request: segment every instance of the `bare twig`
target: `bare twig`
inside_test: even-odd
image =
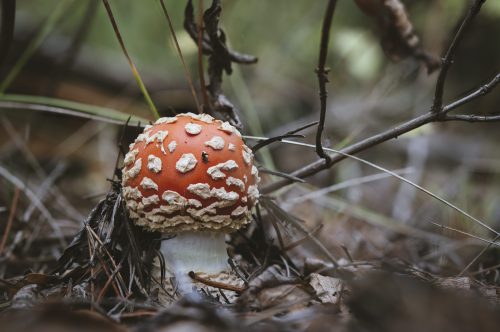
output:
[[[189,0],[186,6],[185,11],[185,15],[184,28],[195,42],[196,42],[198,29],[195,23],[193,9],[192,0]],[[228,55],[231,62],[243,64],[252,64],[258,61],[257,57],[251,55],[239,53],[233,50],[228,49]],[[208,37],[203,36],[202,45],[202,50],[205,55],[211,55],[214,51],[213,46],[210,41]]]
[[[481,87],[470,94],[464,97],[449,104],[442,109],[446,112],[449,112],[454,109],[467,103],[475,99],[483,96],[487,94],[496,87],[496,85],[500,83],[500,73],[497,73],[492,80],[491,80],[486,84]]]
[[[497,116],[493,116],[451,115],[446,114],[456,107],[457,102],[453,102],[443,108],[440,112],[435,113],[432,110],[426,113],[394,127],[381,133],[374,135],[347,147],[341,150],[328,161],[321,159],[315,161],[291,173],[292,176],[302,178],[310,176],[329,168],[347,157],[347,155],[353,155],[389,140],[400,136],[424,125],[432,122],[458,120],[461,121],[472,120],[469,122],[489,122],[498,121]],[[265,194],[279,189],[293,182],[286,179],[281,179],[262,188],[261,192]],[[477,96],[481,93],[483,95],[491,91],[498,83],[496,77],[486,85],[488,88],[481,87],[468,96]],[[466,100],[460,103],[462,105],[475,99],[477,97],[465,98]]]
[[[189,277],[196,281],[204,284],[208,286],[221,289],[228,290],[241,294],[245,289],[245,288],[219,282],[210,280],[197,275],[192,271],[191,270],[188,274]]]
[[[446,114],[453,109],[491,91],[498,83],[498,75],[490,82],[468,96],[446,106],[442,108],[442,90],[444,86],[444,82],[439,81],[446,79],[446,72],[450,65],[450,60],[453,56],[466,27],[468,27],[472,19],[476,16],[485,0],[476,0],[472,6],[468,14],[463,20],[460,28],[452,42],[445,56],[446,60],[438,79],[435,99],[430,111],[395,127],[365,139],[359,142],[349,146],[340,151],[340,154],[333,155],[329,160],[323,159],[317,160],[299,169],[290,175],[301,178],[307,177],[329,168],[347,157],[347,155],[352,155],[399,136],[424,125],[429,123],[438,121],[442,118],[446,119]],[[261,192],[265,194],[271,192],[291,183],[291,180],[283,178],[262,188]],[[316,140],[316,149],[318,152],[318,140]],[[464,117],[457,117],[457,120],[462,120]],[[319,145],[323,151],[325,149]],[[480,118],[472,118],[476,120]],[[493,122],[493,119],[488,120]]]
[[[206,88],[208,95],[208,100],[205,104],[206,109],[203,110],[209,113],[216,117],[228,121],[237,128],[241,128],[242,124],[233,105],[222,92],[222,88],[223,72],[229,75],[233,72],[231,66],[233,62],[246,64],[255,63],[258,59],[252,56],[240,54],[230,50],[227,46],[225,33],[219,26],[220,17],[222,9],[220,0],[212,0],[212,5],[203,13],[203,22],[196,23],[192,0],[188,0],[185,10],[185,15],[184,26],[186,30],[198,46],[200,59],[202,53],[208,56],[208,84]],[[199,27],[203,24],[203,30]]]
[[[441,121],[455,121],[476,122],[500,122],[500,115],[493,115],[489,116],[487,115],[483,116],[477,115],[471,115],[461,114],[459,115],[447,115],[440,119],[438,120]]]
[[[454,57],[458,46],[463,37],[465,32],[479,12],[482,6],[486,0],[475,0],[474,4],[472,5],[467,14],[463,20],[460,26],[448,48],[442,61],[442,66],[437,79],[435,92],[434,99],[432,107],[432,111],[436,113],[442,110],[443,102],[443,96],[447,73],[449,69],[453,63]]]
[[[252,149],[253,153],[257,152],[260,149],[274,142],[279,141],[286,138],[297,137],[305,137],[301,135],[294,135],[298,132],[315,125],[318,124],[318,120],[314,122],[310,123],[293,130],[290,131],[282,135],[277,136],[261,141],[253,146]]]
[[[357,143],[351,145],[341,150],[342,154],[337,154],[331,157],[329,161],[322,159],[317,160],[291,173],[294,177],[304,178],[315,174],[336,164],[346,158],[347,158],[345,154],[353,155],[386,141],[397,137],[423,125],[431,122],[436,118],[436,114],[429,112],[388,130],[365,139]],[[281,179],[262,187],[261,192],[265,194],[272,192],[292,183],[289,179]]]
[[[4,232],[1,243],[0,244],[0,257],[2,254],[4,249],[11,229],[16,211],[17,209],[17,205],[20,193],[20,190],[17,186],[15,189],[13,198],[8,219],[7,224],[4,230]]]
[[[168,23],[170,34],[175,45],[184,69],[186,79],[187,79],[192,95],[197,107],[199,113],[202,113],[202,109],[199,102],[192,80],[191,75],[185,61],[173,27],[172,21],[165,5],[164,0],[160,0],[160,4]]]
[[[328,81],[328,69],[325,69],[329,40],[329,34],[335,8],[337,1],[335,0],[329,0],[323,21],[321,36],[320,49],[318,62],[318,66],[316,70],[319,85],[320,107],[320,118],[316,135],[316,152],[321,159],[329,160],[329,156],[324,152],[321,140],[326,116],[327,94],[326,84]]]

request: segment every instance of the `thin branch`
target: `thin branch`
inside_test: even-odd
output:
[[[474,4],[472,5],[467,14],[463,20],[451,43],[448,48],[444,57],[442,60],[442,65],[436,84],[434,99],[432,107],[432,111],[436,113],[442,110],[443,103],[443,96],[447,73],[453,62],[456,50],[465,32],[479,12],[482,6],[486,0],[475,0]]]
[[[321,36],[320,49],[318,62],[318,66],[316,70],[319,85],[320,107],[320,118],[316,135],[316,152],[320,158],[322,158],[328,161],[330,157],[324,152],[321,140],[326,116],[327,94],[326,84],[328,81],[328,69],[325,69],[329,40],[329,34],[337,1],[335,0],[329,0],[323,21]]]
[[[500,83],[500,73],[497,73],[493,79],[472,93],[456,101],[451,103],[443,108],[443,111],[448,112],[469,102],[475,99],[483,96],[487,94],[494,89],[496,85]]]
[[[235,292],[239,294],[241,294],[245,289],[244,287],[240,287],[208,279],[202,277],[198,275],[195,272],[191,271],[187,273],[189,277],[196,281],[204,284],[211,287],[227,290]]]
[[[359,142],[340,150],[341,154],[336,154],[332,156],[328,162],[324,159],[319,159],[291,173],[292,176],[303,178],[313,175],[323,170],[327,169],[348,157],[345,155],[353,155],[381,143],[397,137],[421,126],[434,121],[437,115],[431,112],[425,114],[417,117],[395,127],[365,139]],[[261,190],[262,193],[267,194],[292,183],[289,179],[280,179],[273,183],[264,186]]]
[[[253,154],[254,153],[255,153],[262,148],[268,145],[277,141],[281,141],[281,140],[286,138],[301,137],[305,137],[302,135],[294,135],[298,132],[318,124],[318,120],[314,122],[310,123],[293,130],[289,131],[286,133],[282,135],[280,135],[264,140],[261,141],[252,147]]]
[[[172,21],[165,5],[164,0],[159,0],[160,4],[167,21],[172,39],[173,40],[182,63],[186,78],[188,82],[192,95],[197,107],[199,113],[203,113],[192,81],[191,75],[187,66],[184,58],[176,35],[173,26]]]
[[[185,29],[193,40],[197,42],[197,33],[198,29],[194,17],[194,13],[193,9],[192,0],[189,0],[186,6],[185,11],[185,16],[184,27]],[[227,49],[228,55],[231,62],[243,64],[253,64],[257,62],[258,58],[252,55],[244,54],[234,51],[230,49]],[[214,51],[212,43],[207,36],[203,36],[202,44],[202,48],[203,54],[207,55],[211,55]]]
[[[115,19],[110,6],[108,0],[102,0],[109,18],[118,41],[123,52],[127,60],[132,71],[132,73],[137,82],[138,85],[154,117],[158,119],[160,116],[156,107],[153,102],[141,77],[126,48],[122,37]]]
[[[495,78],[469,95],[457,101],[451,103],[442,108],[440,112],[435,113],[432,110],[395,127],[378,134],[374,135],[339,151],[340,154],[333,155],[329,161],[323,159],[319,159],[291,173],[292,176],[302,178],[310,176],[329,168],[346,158],[346,155],[353,155],[389,140],[400,136],[424,125],[429,123],[441,121],[450,121],[454,120],[458,121],[481,122],[496,122],[500,116],[494,115],[490,116],[468,115],[448,115],[447,113],[455,108],[471,101],[492,91],[498,84],[498,73]],[[267,194],[292,183],[289,179],[281,179],[268,185],[261,189],[262,193]]]
[[[493,115],[489,116],[487,115],[483,116],[477,115],[471,115],[461,114],[459,115],[447,115],[442,118],[439,119],[439,121],[459,121],[472,122],[470,123],[477,122],[500,122],[500,115]]]

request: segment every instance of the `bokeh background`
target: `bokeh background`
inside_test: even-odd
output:
[[[312,230],[323,224],[319,236],[337,256],[345,255],[343,245],[356,260],[398,257],[429,271],[453,275],[461,271],[485,244],[479,240],[435,227],[431,222],[461,229],[486,239],[492,239],[491,233],[440,202],[395,178],[353,160],[347,160],[310,178],[307,184],[290,186],[274,194],[284,207],[302,218]],[[113,176],[121,130],[117,125],[34,111],[2,108],[0,112],[0,165],[10,175],[0,177],[0,219],[3,226],[14,192],[13,179],[19,179],[49,210],[53,223],[33,222],[37,218],[43,219],[31,200],[24,200],[8,245],[17,247],[17,255],[25,257],[19,268],[46,269],[63,247],[48,246],[47,261],[28,259],[41,253],[29,252],[32,242],[58,241],[60,233],[68,241],[78,229],[90,210],[109,188],[108,178]],[[0,82],[16,67],[20,70],[4,92],[10,94],[50,97],[110,108],[147,118],[151,116],[115,36],[101,1],[24,0],[17,3],[14,43],[0,72]],[[233,74],[224,80],[223,91],[238,109],[245,126],[243,132],[250,135],[271,137],[316,120],[319,113],[318,83],[315,73],[325,2],[304,0],[242,1],[224,0],[221,24],[233,49],[258,56],[259,61],[256,65],[233,66]],[[380,46],[380,35],[377,25],[360,11],[352,1],[339,1],[333,23],[327,65],[331,69],[325,141],[328,146],[338,148],[370,136],[429,110],[437,73],[430,74],[414,58],[391,63]],[[361,157],[404,176],[457,206],[496,229],[500,227],[500,134],[498,124],[442,123],[429,125],[362,153]],[[163,14],[155,1],[112,1],[111,5],[126,46],[159,110],[164,114],[196,110],[181,63],[174,46]],[[456,100],[487,82],[500,68],[500,1],[488,1],[461,43],[446,86],[445,102]],[[470,1],[460,0],[404,1],[424,49],[437,57],[442,54]],[[267,168],[289,172],[316,159],[314,149],[278,143],[260,153],[258,158]],[[167,1],[167,7],[191,75],[197,84],[197,47],[182,28],[184,1]],[[500,96],[498,90],[459,109],[460,113],[491,114],[499,112]],[[498,251],[491,250],[470,269],[471,273],[498,263]],[[40,42],[22,68],[18,62],[38,37]],[[305,142],[314,143],[313,128],[305,131]],[[493,268],[487,278],[497,282],[498,276]]]

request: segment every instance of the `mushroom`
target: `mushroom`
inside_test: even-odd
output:
[[[127,206],[129,215],[135,224],[147,230],[160,232],[167,236],[175,233],[175,237],[162,241],[160,250],[165,261],[167,276],[171,278],[175,277],[175,287],[181,295],[192,292],[193,286],[199,289],[205,286],[188,275],[191,271],[206,280],[242,285],[242,280],[233,275],[227,262],[228,258],[225,241],[225,234],[238,230],[250,222],[250,211],[257,201],[259,194],[257,186],[260,180],[257,169],[253,164],[253,153],[244,143],[238,130],[228,123],[217,120],[206,114],[197,115],[190,113],[170,117],[159,118],[153,125],[147,126],[131,145],[124,159],[124,166],[122,172],[122,194]]]

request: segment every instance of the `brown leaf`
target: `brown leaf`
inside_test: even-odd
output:
[[[399,61],[411,56],[424,63],[429,74],[441,65],[439,58],[429,54],[421,48],[420,41],[415,31],[412,23],[401,0],[354,0],[359,8],[367,15],[375,19],[381,32],[381,45],[387,57],[393,61]]]
[[[313,272],[310,276],[310,281],[309,283],[316,293],[321,303],[326,303],[337,304],[339,303],[343,285],[340,279],[321,275]]]

